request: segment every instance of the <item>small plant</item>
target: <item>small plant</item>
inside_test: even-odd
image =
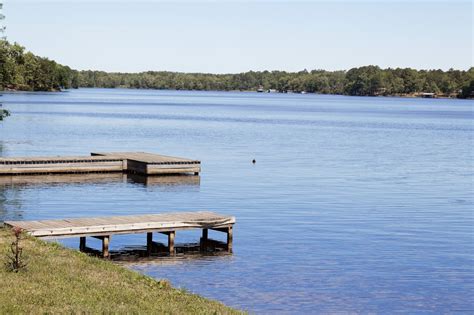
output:
[[[7,254],[7,259],[6,266],[9,271],[14,272],[18,272],[23,269],[25,269],[27,265],[22,257],[23,249],[20,245],[20,242],[22,238],[22,232],[23,232],[21,228],[16,227],[12,229],[15,240],[11,244],[10,248],[11,252]]]

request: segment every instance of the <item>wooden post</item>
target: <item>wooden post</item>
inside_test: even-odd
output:
[[[86,237],[80,237],[80,242],[79,249],[80,251],[84,251],[86,247]]]
[[[233,240],[233,227],[231,226],[227,228],[227,247],[229,252],[232,252]]]
[[[171,232],[168,232],[168,248],[170,255],[174,255],[174,247],[175,233],[177,232],[173,231],[169,231]]]
[[[102,241],[103,257],[105,258],[109,258],[109,248],[110,236],[103,236]]]
[[[153,234],[152,232],[148,232],[147,235],[147,252],[149,256],[152,252],[153,240]]]
[[[207,250],[208,240],[208,229],[203,229],[202,232],[202,236],[200,242],[200,251],[205,251]]]

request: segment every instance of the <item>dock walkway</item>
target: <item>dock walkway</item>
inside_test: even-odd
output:
[[[142,152],[112,152],[108,153],[91,153],[91,156],[41,157],[22,157],[0,158],[0,175],[44,174],[63,173],[83,173],[106,172],[118,172],[135,173],[145,175],[153,175],[174,174],[191,173],[195,175],[199,174],[201,170],[200,161],[177,157],[167,156]]]
[[[155,214],[150,214],[127,216],[121,216],[51,220],[33,221],[4,221],[5,225],[14,228],[19,228],[31,235],[40,238],[63,238],[80,237],[80,250],[84,250],[86,245],[86,237],[91,237],[98,238],[102,240],[103,257],[109,257],[109,244],[111,235],[122,234],[128,234],[147,233],[147,247],[149,252],[151,252],[153,237],[154,232],[165,234],[168,236],[168,249],[170,254],[174,254],[174,242],[176,231],[181,230],[202,229],[202,240],[208,240],[208,229],[223,232],[227,234],[227,245],[229,250],[232,251],[233,226],[235,223],[235,217],[222,215],[212,212],[203,211],[199,212],[190,212]]]

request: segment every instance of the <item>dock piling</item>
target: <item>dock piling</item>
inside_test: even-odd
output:
[[[149,256],[152,252],[153,240],[153,234],[152,232],[148,232],[147,235],[147,252]]]
[[[110,236],[107,235],[102,237],[102,245],[103,257],[105,258],[109,258],[109,248]]]
[[[86,245],[86,237],[80,237],[80,243],[79,247],[80,251],[85,251]]]
[[[227,243],[228,251],[232,251],[233,243],[233,227],[231,226],[230,225],[227,229]]]
[[[202,235],[200,241],[200,250],[204,252],[207,250],[208,242],[208,230],[207,228],[203,228],[202,231]]]
[[[174,247],[175,235],[175,231],[172,231],[168,233],[168,247],[169,253],[170,255],[174,255],[175,252]]]

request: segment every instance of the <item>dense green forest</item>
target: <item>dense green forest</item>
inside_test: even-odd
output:
[[[329,71],[319,70],[295,72],[273,71],[256,72],[252,71],[238,74],[209,74],[164,72],[122,73],[109,73],[97,71],[79,71],[79,85],[85,87],[96,87],[113,88],[117,87],[130,88],[159,89],[197,90],[255,90],[259,88],[267,90],[302,92],[329,94],[338,94],[364,96],[385,95],[413,95],[424,92],[447,96],[470,96],[473,90],[474,78],[474,67],[467,71],[452,70],[446,71],[439,70],[419,71],[411,69],[381,69],[376,66],[366,66],[345,71]]]
[[[152,71],[139,73],[110,73],[99,71],[77,71],[45,58],[36,56],[19,45],[2,41],[0,49],[0,89],[43,91],[51,91],[68,88],[86,87],[154,89],[244,91],[255,90],[274,90],[280,92],[300,92],[365,96],[386,95],[416,95],[420,93],[434,93],[438,95],[465,98],[474,96],[474,68],[464,71],[451,69],[447,71],[437,70],[416,70],[408,68],[382,69],[377,66],[365,66],[344,71],[306,70],[298,72],[272,71],[248,72],[236,74],[208,74],[200,73],[156,72]]]
[[[54,91],[62,89],[73,88],[78,87],[77,81],[78,77],[78,73],[70,68],[59,64],[47,58],[39,57],[30,52],[26,52],[24,47],[17,44],[11,44],[6,41],[0,40],[0,89],[22,90],[29,91]]]

